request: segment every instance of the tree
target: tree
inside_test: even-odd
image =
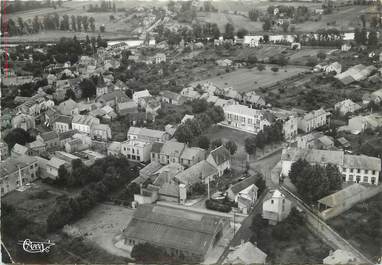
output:
[[[222,146],[223,144],[222,140],[219,138],[216,139],[212,141],[210,147],[211,145],[211,149],[216,149],[218,147]]]
[[[321,60],[324,60],[326,57],[326,53],[325,53],[321,51],[317,53],[317,58]]]
[[[289,22],[285,21],[284,22],[281,26],[282,26],[284,32],[288,32],[289,24]]]
[[[263,193],[263,192],[266,188],[266,183],[262,175],[260,173],[255,183],[255,185],[256,185],[258,189],[258,193],[259,195]]]
[[[231,140],[228,141],[224,144],[226,145],[224,145],[227,150],[229,150],[230,154],[233,155],[236,153],[238,147],[237,146],[235,142]]]
[[[82,97],[85,98],[92,97],[96,95],[96,87],[94,83],[91,79],[86,79],[88,78],[84,79],[83,79],[80,84],[80,88],[82,92]]]
[[[197,146],[203,149],[208,150],[210,146],[210,141],[208,137],[204,136],[199,136],[197,140]]]
[[[341,189],[342,181],[342,176],[337,166],[333,164],[327,164],[326,167],[326,173],[329,179],[329,183],[330,189],[331,191],[335,191]]]
[[[279,68],[277,67],[272,67],[271,70],[275,73],[277,73],[279,70]]]
[[[269,18],[266,18],[264,21],[263,25],[262,26],[263,30],[265,31],[269,31],[271,28],[271,22]]]
[[[370,30],[368,37],[368,46],[372,47],[376,47],[378,44],[378,36],[376,30]]]
[[[6,142],[8,146],[8,150],[11,150],[14,146],[16,143],[21,145],[25,145],[26,143],[31,142],[34,140],[30,135],[30,134],[23,129],[21,128],[14,128],[16,129],[12,129],[4,138],[5,143]]]
[[[248,56],[247,63],[250,64],[255,64],[258,60],[256,56],[252,54]]]
[[[240,28],[237,32],[237,37],[240,38],[244,38],[244,36],[246,36],[248,34],[248,30],[247,30],[244,28]]]
[[[341,179],[341,175],[336,171],[335,166],[323,167],[319,165],[311,165],[304,160],[299,160],[293,163],[289,173],[289,177],[294,185],[296,186],[298,192],[304,200],[308,203],[314,203],[321,198],[328,195],[334,188],[337,189],[340,185]],[[296,165],[294,164],[299,163]]]
[[[225,26],[225,31],[224,38],[227,39],[234,39],[234,28],[233,24],[229,23],[228,22]]]
[[[255,9],[253,9],[249,11],[249,14],[248,14],[251,21],[257,21],[259,16],[259,11]]]
[[[72,14],[71,19],[72,31],[77,31],[76,17],[73,15]]]
[[[256,137],[254,136],[252,136],[245,139],[245,151],[246,151],[248,155],[255,155],[256,153]]]
[[[90,17],[89,19],[90,27],[92,32],[95,32],[95,23],[94,25],[95,21],[94,17]]]
[[[186,143],[190,143],[193,137],[192,131],[191,131],[190,127],[189,127],[184,124],[183,124],[179,126],[178,127],[175,132],[174,136],[177,140],[179,142]]]
[[[208,106],[208,102],[204,99],[195,99],[197,100],[193,100],[191,104],[192,108],[192,112],[195,114],[197,113],[201,113],[206,111]]]
[[[265,70],[266,69],[265,65],[261,64],[260,63],[257,67],[258,70],[261,71]]]

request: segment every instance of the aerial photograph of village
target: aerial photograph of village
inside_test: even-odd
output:
[[[7,264],[235,264],[362,264],[373,265],[382,263],[382,0],[20,0],[1,0],[1,56],[1,138],[0,142],[1,234],[1,264]]]

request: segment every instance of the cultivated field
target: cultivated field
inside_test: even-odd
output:
[[[100,35],[104,38],[111,39],[117,39],[121,38],[132,37],[133,31],[140,26],[136,19],[132,19],[132,16],[126,17],[124,12],[115,12],[117,13],[109,12],[86,12],[90,3],[91,2],[83,2],[74,1],[70,2],[64,2],[61,8],[54,9],[52,8],[48,8],[19,12],[8,15],[8,18],[17,21],[17,17],[22,17],[24,21],[31,19],[38,15],[41,20],[43,16],[56,13],[59,15],[61,20],[63,15],[68,15],[70,20],[71,15],[78,16],[83,16],[94,17],[95,21],[95,26],[96,32],[84,32],[60,31],[60,30],[40,32],[36,34],[18,36],[8,37],[9,42],[38,41],[55,41],[62,37],[72,37],[75,35],[81,39],[86,37],[86,35],[92,36],[96,36],[100,33],[98,28],[103,24],[105,27],[105,32]],[[130,7],[141,5],[139,1],[128,1],[124,2],[117,2],[116,4],[117,8],[127,7],[129,2],[136,3],[136,5],[131,5]],[[113,20],[109,20],[112,14],[116,18]],[[150,6],[145,4],[144,6]]]
[[[111,254],[129,258],[129,254],[121,249],[115,247],[113,240],[116,235],[122,232],[129,222],[133,214],[133,210],[124,207],[112,205],[100,204],[92,210],[84,217],[72,225],[77,228],[78,228],[80,232],[85,238]]]
[[[271,70],[272,66],[270,65],[266,65],[266,70],[260,71],[255,67],[251,69],[244,69],[244,68],[222,75],[203,80],[201,82],[211,82],[219,87],[231,87],[236,90],[240,92],[245,92],[272,85],[282,80],[306,71],[308,69],[304,67],[287,66],[279,68],[279,72],[274,72]],[[200,82],[195,82],[195,84],[200,83]]]

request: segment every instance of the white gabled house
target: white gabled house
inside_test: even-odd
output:
[[[276,189],[276,190],[270,192],[267,196],[263,203],[263,209],[262,216],[263,218],[268,220],[270,225],[275,225],[285,219],[289,214],[292,208],[292,204],[291,203],[280,191]]]
[[[220,146],[215,149],[211,151],[206,160],[218,170],[219,177],[220,176],[224,175],[224,171],[231,168],[231,160],[229,151],[223,146]]]

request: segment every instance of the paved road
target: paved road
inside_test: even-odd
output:
[[[335,231],[323,220],[312,211],[308,205],[307,205],[300,199],[286,188],[284,186],[280,186],[280,188],[287,197],[289,199],[297,206],[304,211],[307,223],[310,228],[314,230],[314,232],[335,249],[340,249],[348,251],[357,257],[361,261],[367,264],[373,264],[373,262],[371,261],[357,249]]]
[[[234,238],[231,241],[229,245],[228,245],[219,259],[216,263],[217,264],[222,264],[229,252],[229,248],[240,244],[241,240],[248,241],[249,241],[250,238],[252,234],[251,228],[253,217],[262,212],[262,204],[265,197],[269,190],[265,190],[261,196],[258,199],[254,208],[248,217],[246,217],[244,221],[241,223],[241,227],[239,229],[235,234]]]

